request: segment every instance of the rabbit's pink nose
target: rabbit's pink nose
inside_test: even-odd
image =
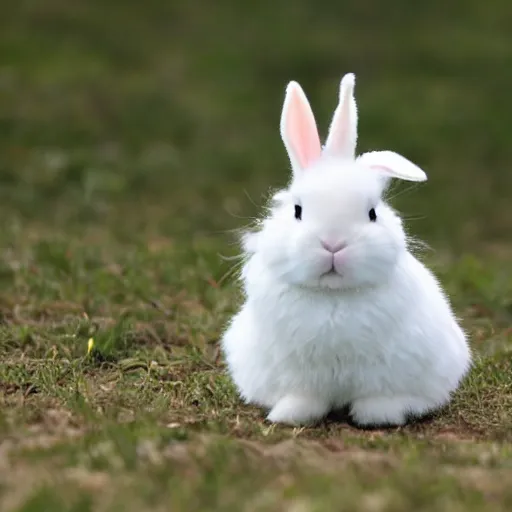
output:
[[[320,240],[322,247],[328,251],[334,254],[340,251],[345,248],[346,244],[345,244],[341,242],[334,242],[336,243],[327,242],[324,240]]]

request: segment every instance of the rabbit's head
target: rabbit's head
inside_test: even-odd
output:
[[[391,177],[412,181],[426,181],[426,174],[407,159],[391,151],[374,151],[357,157],[355,153],[357,136],[357,110],[353,92],[355,79],[353,74],[348,74],[341,81],[339,103],[335,111],[325,146],[321,146],[314,116],[306,96],[298,83],[292,82],[288,85],[281,118],[281,135],[291,161],[292,175],[289,187],[274,195],[269,216],[262,221],[259,231],[245,235],[244,244],[248,253],[258,253],[261,260],[277,279],[305,287],[349,289],[378,285],[389,276],[401,252],[406,250],[406,238],[400,218],[383,200],[382,196]]]

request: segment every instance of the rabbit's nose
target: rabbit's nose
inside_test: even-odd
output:
[[[346,244],[342,242],[332,242],[330,241],[328,242],[324,240],[320,240],[322,247],[328,251],[334,254],[340,251],[345,248]]]

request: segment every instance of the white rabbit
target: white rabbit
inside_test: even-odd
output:
[[[391,178],[422,182],[428,178],[421,169],[403,157],[390,151],[372,152],[356,157],[357,111],[353,93],[355,76],[348,73],[341,81],[339,103],[334,115],[325,147],[321,147],[314,117],[305,94],[296,82],[288,84],[281,120],[281,135],[292,165],[293,173],[289,187],[275,195],[267,217],[256,231],[244,235],[243,243],[247,259],[241,275],[247,300],[225,330],[222,345],[230,374],[245,401],[271,409],[268,417],[270,421],[297,425],[317,422],[330,411],[349,405],[352,421],[359,426],[400,425],[412,417],[422,416],[447,403],[471,365],[471,352],[443,291],[433,274],[408,251],[406,237],[399,217],[383,200],[382,195]]]

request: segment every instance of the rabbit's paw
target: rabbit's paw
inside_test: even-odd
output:
[[[417,397],[408,396],[378,397],[359,398],[353,402],[351,406],[351,416],[355,424],[362,427],[397,426],[404,425],[410,416],[421,416],[427,414],[431,409],[431,405],[424,399]]]
[[[306,397],[293,395],[288,395],[280,399],[272,409],[267,418],[271,423],[282,423],[296,426],[315,423],[327,414],[329,410],[329,405],[321,400],[310,397]]]

